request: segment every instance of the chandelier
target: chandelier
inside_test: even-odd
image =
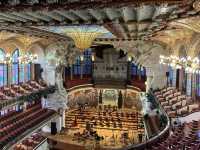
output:
[[[30,54],[26,54],[21,56],[20,56],[17,58],[20,64],[26,64],[31,63],[39,58],[38,57],[35,53],[35,55]],[[12,55],[11,57],[10,53],[7,53],[5,56],[5,57],[0,58],[0,63],[3,64],[11,64],[13,59],[12,60]]]
[[[196,57],[192,58],[189,56],[185,58],[186,57],[179,57],[172,55],[169,56],[169,57],[161,55],[160,56],[160,64],[162,64],[170,66],[175,69],[179,69],[184,68],[187,73],[200,73],[200,60]]]
[[[22,42],[24,46],[24,48],[23,46],[24,50],[27,50],[29,46],[33,43],[35,38],[28,36],[22,36],[18,38],[20,42]]]
[[[91,47],[93,41],[99,36],[103,34],[108,33],[106,32],[108,31],[103,28],[99,26],[89,25],[84,25],[82,26],[69,26],[68,28],[64,29],[64,32],[65,34],[73,39],[75,43],[75,46],[78,48],[82,51],[84,51],[86,49]]]
[[[34,55],[30,54],[24,54],[26,55],[19,56],[18,59],[20,64],[26,64],[31,63],[39,58],[38,57],[35,53]]]
[[[7,53],[4,57],[1,57],[0,62],[2,64],[11,64],[12,62],[12,58],[10,54],[11,53]]]

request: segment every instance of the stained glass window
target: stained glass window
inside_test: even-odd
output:
[[[83,75],[89,75],[91,74],[92,66],[91,53],[92,55],[91,49],[87,49],[89,50],[84,51],[84,58],[82,66],[83,68]],[[81,73],[81,62],[80,57],[79,55],[76,59],[76,61],[74,65],[73,66],[73,74],[76,75],[80,75]]]
[[[24,78],[26,73],[25,73],[24,69],[25,65],[23,64],[19,64],[19,82],[24,82],[25,81]]]
[[[76,61],[74,65],[73,66],[73,74],[76,75],[80,75],[81,73],[81,64],[80,57],[79,55],[76,59]]]
[[[31,64],[29,64],[31,63],[27,64],[27,69],[26,69],[27,71],[26,76],[27,74],[27,78],[26,78],[29,82],[31,79]]]
[[[18,84],[19,74],[19,63],[18,59],[19,55],[19,49],[17,49],[13,52],[12,57],[12,64],[13,62],[12,67],[12,84]]]
[[[0,64],[0,86],[7,85],[7,65],[3,64]],[[0,49],[0,59],[3,60],[5,56],[5,53],[3,49]]]
[[[83,70],[83,74],[88,75],[92,74],[91,73],[92,67],[92,63],[91,56],[92,52],[91,49],[89,49],[85,51],[84,54],[84,59]]]

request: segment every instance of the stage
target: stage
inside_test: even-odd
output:
[[[48,135],[47,137],[54,142],[53,148],[60,149],[80,150],[89,149],[93,150],[94,149],[119,149],[127,147],[125,146],[136,144],[141,142],[139,136],[144,136],[144,128],[142,125],[142,117],[140,113],[136,109],[123,109],[119,110],[114,106],[105,107],[107,108],[96,109],[92,108],[87,108],[83,111],[74,110],[72,111],[66,112],[66,126],[64,130],[60,133],[55,135]],[[86,131],[88,124],[90,125],[89,131],[94,131],[96,135],[103,139],[98,140],[91,135]]]

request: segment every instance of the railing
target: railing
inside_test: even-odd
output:
[[[133,149],[134,150],[143,150],[150,147],[154,144],[158,142],[159,140],[164,138],[168,136],[169,134],[170,125],[170,121],[168,116],[167,114],[160,105],[161,104],[157,104],[159,105],[159,108],[166,118],[167,120],[167,124],[166,126],[160,133],[146,141],[142,143],[134,145],[129,146],[126,148],[125,149],[129,150]],[[151,94],[154,94],[152,93],[154,92],[150,91]],[[155,97],[154,95],[154,97],[156,100],[157,102],[157,99]]]
[[[0,110],[5,109],[8,107],[16,105],[22,103],[26,101],[30,101],[40,99],[42,95],[51,94],[49,93],[54,93],[55,89],[55,86],[50,86],[46,88],[38,91],[33,92],[29,94],[25,95],[15,98],[14,98],[10,100],[0,100]]]
[[[39,148],[46,142],[47,142],[47,138],[46,138],[35,147],[34,148],[33,150],[37,150]]]
[[[38,124],[27,130],[23,133],[17,137],[15,138],[16,139],[10,142],[6,145],[4,146],[2,150],[4,150],[13,149],[13,148],[15,144],[20,142],[27,137],[28,137],[34,132],[35,132],[46,125],[47,123],[53,119],[58,116],[56,113],[51,116],[45,119],[45,120]]]
[[[90,78],[81,78],[83,79],[77,78],[75,78],[72,80],[69,79],[65,81],[65,87],[68,88],[66,89],[71,88],[75,86],[86,84],[91,84],[92,79]]]

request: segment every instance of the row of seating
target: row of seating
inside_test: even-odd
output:
[[[192,98],[183,94],[174,87],[168,87],[161,90],[154,92],[154,94],[157,99],[161,105],[170,117],[175,118],[173,117],[186,115],[188,114],[196,111],[199,110],[199,104],[194,102],[193,102]]]
[[[13,149],[16,150],[32,150],[38,146],[39,144],[45,140],[45,137],[43,136],[39,133],[33,133],[31,136],[25,139],[19,144],[15,145]]]
[[[162,139],[149,148],[149,150],[186,150],[199,150],[200,148],[200,144],[198,134],[200,127],[200,121],[192,121],[194,122],[186,123],[185,123],[176,127],[175,128],[174,132],[166,139]]]
[[[10,87],[4,86],[0,88],[0,100],[10,100],[15,98],[18,97],[25,95],[27,95],[33,92],[35,92],[39,90],[43,89],[48,86],[46,85],[47,84],[42,81],[38,83],[39,82],[33,81],[28,81],[27,83],[23,83],[16,85],[11,85]]]
[[[79,125],[83,126],[85,125],[87,121],[91,124],[96,127],[104,127],[123,128],[132,129],[136,130],[140,129],[142,130],[145,128],[140,124],[143,124],[142,117],[142,115],[135,110],[128,111],[124,111],[124,112],[118,110],[114,111],[113,110],[111,106],[110,108],[112,111],[107,111],[103,110],[95,111],[92,109],[87,109],[81,110],[81,112],[78,110],[76,110],[72,112],[66,112],[66,117],[65,121],[66,121],[67,128],[75,127]]]
[[[29,129],[40,123],[45,119],[50,116],[54,114],[54,111],[52,110],[42,109],[41,104],[37,104],[22,112],[12,113],[12,115],[4,116],[1,118],[0,125],[0,148],[4,147],[6,145],[11,142],[15,141],[17,137],[24,133],[25,132]]]

